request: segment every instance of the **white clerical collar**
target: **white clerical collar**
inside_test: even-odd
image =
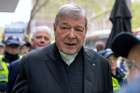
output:
[[[62,58],[65,63],[69,66],[75,59],[77,55],[77,53],[72,55],[69,55],[64,53],[60,51],[59,51]]]

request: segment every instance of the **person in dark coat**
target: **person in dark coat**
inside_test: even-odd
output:
[[[8,67],[9,73],[8,80],[7,93],[11,93],[11,92],[16,80],[17,74],[19,70],[19,66],[21,62],[21,59],[19,59],[11,63]]]
[[[84,10],[78,6],[74,4],[66,4],[61,7],[56,17],[54,25],[55,39],[55,43],[50,45],[47,47],[41,48],[34,51],[33,51],[22,58],[22,61],[20,65],[20,71],[18,77],[17,75],[16,85],[14,86],[13,93],[111,93],[113,92],[111,76],[111,70],[109,64],[106,60],[91,49],[85,49],[83,46],[87,30],[87,21]]]
[[[8,70],[8,65],[12,63],[12,61],[16,60],[20,58],[19,54],[20,42],[19,38],[14,36],[11,36],[7,37],[7,38],[4,42],[4,44],[5,46],[3,55],[0,55],[0,92],[5,92],[7,90],[8,76],[9,71]]]

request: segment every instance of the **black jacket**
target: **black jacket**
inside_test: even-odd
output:
[[[56,66],[55,68],[54,62],[57,62],[58,55],[59,53],[57,48],[55,44],[54,44],[47,47],[34,51],[33,51],[23,58],[22,60],[20,72],[17,78],[16,84],[13,90],[13,93],[67,93],[61,83],[61,79],[62,80],[58,72]],[[84,72],[84,93],[112,93],[113,89],[112,87],[112,83],[110,67],[107,61],[92,50],[86,49],[84,49]]]

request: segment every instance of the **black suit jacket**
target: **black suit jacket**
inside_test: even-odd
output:
[[[55,44],[49,46],[32,52],[27,55],[28,56],[23,57],[20,69],[19,74],[17,77],[16,85],[15,86],[13,90],[13,93],[67,93],[67,92],[64,88],[64,87],[61,83],[62,79],[59,74],[56,67],[55,68],[54,62],[57,62],[59,52]],[[113,89],[112,88],[112,83],[110,67],[107,61],[103,58],[98,55],[93,50],[85,49],[84,50],[84,93],[112,93]]]

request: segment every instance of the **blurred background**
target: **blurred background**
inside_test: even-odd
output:
[[[87,12],[88,19],[89,23],[89,27],[87,35],[87,40],[86,44],[87,44],[90,46],[92,46],[94,42],[92,41],[96,41],[100,39],[102,40],[106,40],[111,32],[112,24],[109,19],[111,11],[115,2],[115,0],[54,0],[56,1],[52,0],[0,0],[0,40],[5,40],[8,36],[15,35],[21,39],[22,40],[26,39],[30,39],[30,35],[32,27],[36,25],[43,25],[41,24],[47,25],[53,30],[52,23],[53,25],[54,18],[56,14],[59,7],[64,4],[69,3],[75,3],[83,7]],[[132,21],[131,19],[132,25],[132,30],[135,34],[139,34],[140,30],[140,20],[139,22],[140,17],[139,13],[140,9],[140,0],[126,0],[127,5],[131,12],[132,16]]]

